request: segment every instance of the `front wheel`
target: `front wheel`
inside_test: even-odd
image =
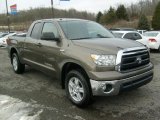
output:
[[[89,83],[88,85],[87,79],[83,74],[81,71],[75,70],[73,70],[69,72],[66,77],[65,86],[67,95],[69,99],[70,99],[72,103],[80,107],[84,107],[88,105],[90,103],[92,94],[89,88]]]
[[[15,53],[13,53],[12,56],[11,60],[12,62],[13,70],[16,72],[14,73],[21,74],[23,73],[25,69],[25,65],[20,62],[17,54]]]

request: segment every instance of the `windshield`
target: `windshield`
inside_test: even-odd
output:
[[[112,33],[105,28],[99,24],[95,22],[89,21],[75,20],[71,20],[73,21],[60,21],[59,23],[63,31],[68,39],[73,40],[85,39],[100,38],[112,38],[114,37]]]
[[[146,32],[142,35],[151,37],[155,37],[160,33],[156,32]]]

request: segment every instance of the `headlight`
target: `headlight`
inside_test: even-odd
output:
[[[91,57],[96,65],[103,66],[115,66],[116,62],[116,56],[114,55],[99,55],[91,54]]]

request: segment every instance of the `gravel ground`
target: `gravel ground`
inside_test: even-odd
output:
[[[81,109],[76,107],[70,103],[65,94],[65,91],[61,89],[58,80],[54,80],[53,78],[46,75],[38,71],[32,69],[28,67],[23,75],[18,75],[13,72],[12,67],[9,60],[7,51],[3,48],[4,49],[0,48],[0,120],[65,120],[125,120],[159,120],[160,118],[160,71],[160,53],[155,52],[151,52],[151,60],[154,64],[154,78],[152,82],[138,89],[132,91],[121,93],[120,95],[111,97],[95,97],[93,104],[84,109]]]

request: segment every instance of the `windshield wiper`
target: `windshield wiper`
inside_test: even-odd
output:
[[[80,38],[74,38],[70,40],[75,40],[88,39],[92,39],[94,37],[84,37]],[[97,37],[100,38],[109,38],[111,37],[104,36],[100,34],[97,34]]]
[[[104,36],[100,34],[97,34],[97,37],[102,38],[109,38],[111,37]]]
[[[91,39],[91,37],[84,37],[80,38],[75,38],[70,40],[76,40],[87,39]]]

